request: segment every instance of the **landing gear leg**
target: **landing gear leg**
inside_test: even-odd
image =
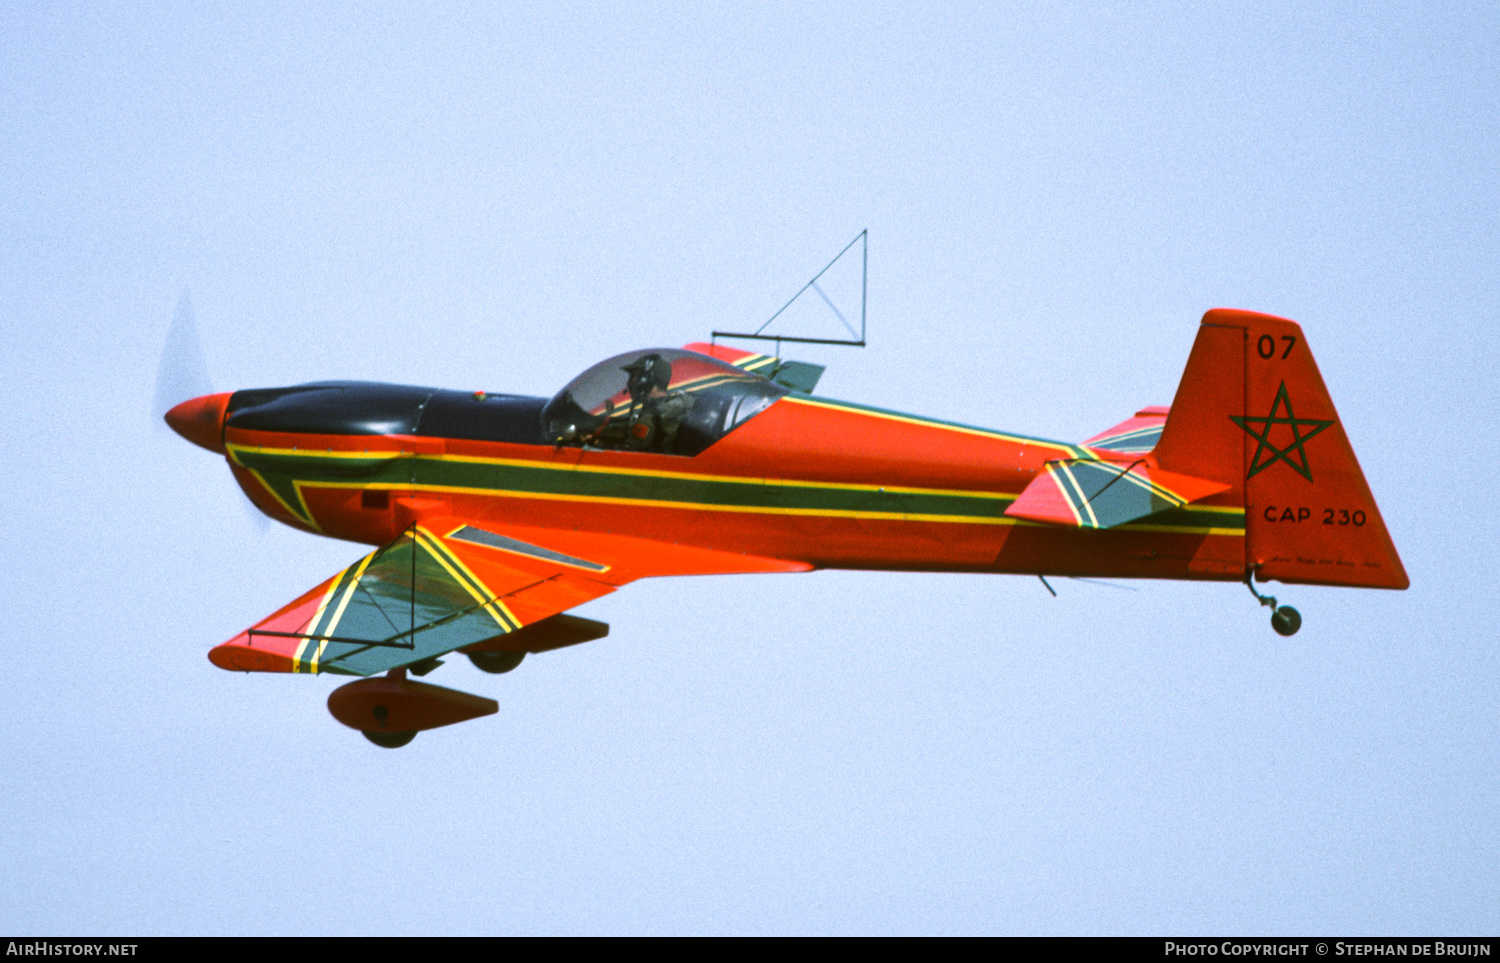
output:
[[[1261,604],[1272,609],[1271,622],[1274,631],[1285,638],[1294,635],[1300,628],[1302,620],[1299,612],[1291,606],[1278,606],[1275,597],[1263,595],[1256,591],[1253,581],[1253,572],[1248,572],[1245,581],[1248,588]]]

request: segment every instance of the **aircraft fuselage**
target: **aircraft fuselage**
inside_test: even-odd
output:
[[[1236,580],[1245,577],[1244,510],[1232,492],[1108,531],[1072,530],[1006,517],[1004,512],[1049,460],[1094,457],[1129,462],[1137,457],[789,393],[695,456],[554,445],[543,437],[539,416],[547,399],[356,382],[333,382],[294,388],[236,392],[225,403],[221,441],[237,481],[260,510],[289,525],[333,537],[379,546],[425,516],[453,516],[527,527],[616,533],[839,568]]]

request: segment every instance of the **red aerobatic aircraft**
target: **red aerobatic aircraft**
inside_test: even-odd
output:
[[[457,650],[486,672],[509,672],[525,655],[603,637],[609,627],[565,612],[639,578],[674,575],[807,571],[828,568],[1235,581],[1264,581],[1404,589],[1409,583],[1300,328],[1284,319],[1230,309],[1205,314],[1172,407],[1151,407],[1081,444],[1056,442],[822,398],[812,393],[822,368],[709,343],[632,352],[595,364],[551,399],[362,382],[333,382],[205,395],[179,404],[165,418],[181,436],[226,458],[237,482],[261,511],[295,528],[379,547],[208,654],[226,670],[371,676],[336,689],[327,701],[333,716],[383,747],[405,745],[418,732],[497,711],[495,701],[416,681]],[[1256,592],[1282,636],[1297,631],[1299,614]]]

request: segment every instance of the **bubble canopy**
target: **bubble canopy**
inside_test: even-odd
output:
[[[570,382],[542,409],[542,431],[553,445],[662,453],[689,456],[698,454],[787,393],[786,389],[764,378],[705,355],[686,350],[657,348],[621,354],[592,366]]]

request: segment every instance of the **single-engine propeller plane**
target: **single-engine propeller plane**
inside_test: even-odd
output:
[[[1244,582],[1271,611],[1273,628],[1284,636],[1298,631],[1300,615],[1254,588],[1257,581],[1404,589],[1409,581],[1298,324],[1278,317],[1220,308],[1204,315],[1172,406],[1147,408],[1082,443],[1052,441],[824,398],[813,393],[822,368],[713,343],[634,351],[595,364],[550,398],[340,381],[202,395],[172,407],[165,420],[184,438],[225,457],[237,482],[260,511],[296,529],[376,546],[375,550],[208,653],[213,665],[235,671],[339,674],[366,677],[335,690],[327,703],[334,717],[384,747],[404,746],[417,732],[496,712],[495,701],[417,681],[457,651],[491,674],[512,670],[527,655],[603,637],[608,626],[567,612],[642,577],[808,571],[827,568]]]

